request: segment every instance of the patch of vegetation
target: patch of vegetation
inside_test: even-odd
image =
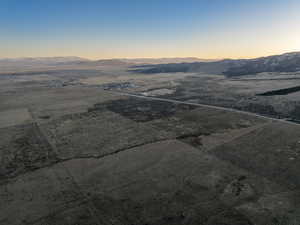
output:
[[[153,120],[171,116],[175,114],[176,112],[181,111],[191,110],[197,107],[193,106],[184,104],[178,104],[167,102],[158,101],[132,98],[124,100],[118,100],[112,101],[105,103],[97,104],[91,109],[88,111],[95,111],[102,110],[105,108],[111,111],[119,114],[125,117],[133,120],[137,122],[145,122]]]
[[[296,86],[294,87],[288,88],[276,90],[266,92],[259,94],[256,95],[258,96],[268,96],[281,95],[285,95],[296,92],[300,91],[300,86]]]

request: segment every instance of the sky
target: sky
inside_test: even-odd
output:
[[[300,0],[84,0],[0,0],[0,58],[54,56],[78,56],[92,59],[115,58],[149,58],[172,57],[196,57],[209,59],[224,58],[251,58],[294,51],[300,51]]]

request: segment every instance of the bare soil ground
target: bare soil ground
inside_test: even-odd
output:
[[[264,110],[273,107],[275,112],[287,116],[297,103],[295,93],[284,96],[257,97],[256,94],[275,81],[227,80],[220,75],[186,74],[167,74],[154,76],[131,74],[124,68],[101,68],[87,74],[82,71],[52,73],[45,76],[39,73],[13,76],[7,75],[0,77],[0,224],[11,225],[89,225],[94,224],[147,225],[172,224],[235,225],[281,225],[300,224],[300,163],[300,126],[270,120],[240,113],[178,103],[124,96],[117,92],[129,92],[139,94],[161,89],[171,89],[173,93],[158,92],[160,97],[191,102],[200,102],[226,106],[250,108],[250,103],[264,106],[261,110],[267,114],[273,112]],[[103,83],[115,83],[108,86],[112,91],[103,89]],[[276,86],[282,88],[291,84],[287,81]],[[117,86],[121,81],[135,84]]]

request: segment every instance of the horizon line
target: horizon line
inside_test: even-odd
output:
[[[135,60],[142,59],[184,59],[193,58],[201,60],[225,60],[229,59],[233,60],[246,59],[251,59],[267,57],[272,56],[282,55],[296,53],[300,53],[300,50],[296,50],[294,51],[284,51],[283,53],[279,53],[266,55],[251,57],[220,57],[222,58],[214,57],[215,58],[210,57],[206,58],[207,57],[189,56],[184,56],[164,57],[165,56],[159,57],[121,57],[101,58],[94,58],[81,56],[73,55],[69,55],[61,56],[57,55],[53,56],[30,56],[10,57],[0,57],[0,60],[4,60],[23,59],[31,59],[44,58],[42,59],[51,58],[76,58],[88,60],[92,61],[107,60],[132,60],[137,59]]]

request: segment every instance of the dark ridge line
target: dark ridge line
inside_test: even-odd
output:
[[[241,79],[238,78],[230,79],[230,81],[272,81],[276,80],[274,81],[279,80],[300,80],[300,76],[299,78],[269,78],[271,79],[265,78],[261,79],[257,78],[252,78],[254,79],[248,78],[250,79],[245,79],[241,78]]]
[[[176,137],[176,140],[181,140],[183,139],[196,137],[203,136],[209,136],[213,133],[199,132],[194,132],[196,133],[187,134],[183,134]]]
[[[266,96],[283,95],[287,95],[291,93],[299,92],[300,90],[300,86],[298,86],[300,85],[288,88],[281,89],[269,91],[259,94],[255,94],[258,96]]]

